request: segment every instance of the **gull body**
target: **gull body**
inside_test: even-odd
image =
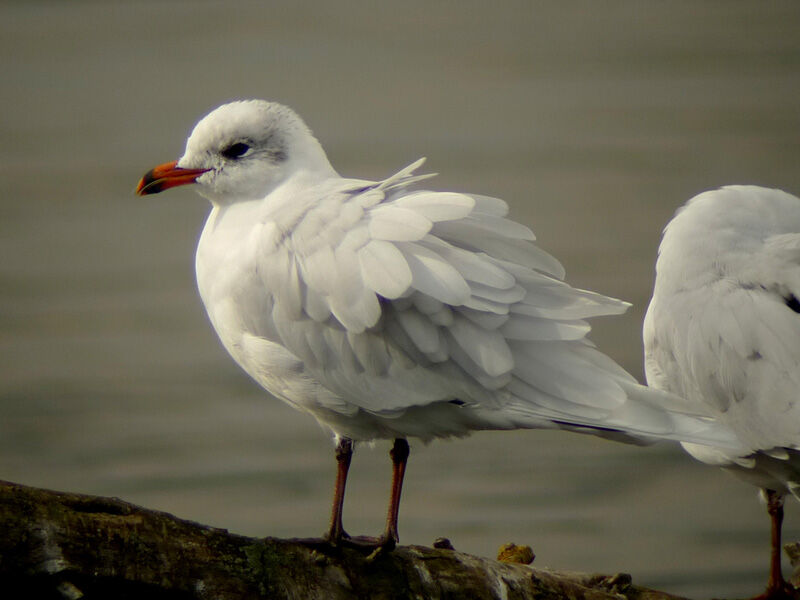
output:
[[[753,186],[730,186],[698,195],[689,201],[666,226],[659,250],[653,296],[644,321],[645,367],[649,385],[681,396],[700,409],[711,411],[719,422],[729,427],[740,441],[740,448],[684,443],[685,449],[698,460],[725,468],[763,490],[773,522],[773,553],[767,595],[774,598],[791,592],[780,574],[780,531],[783,497],[800,491],[800,249],[800,199],[783,191]]]
[[[530,229],[506,218],[508,207],[502,200],[472,194],[428,191],[419,184],[430,176],[415,174],[421,160],[379,182],[339,177],[305,123],[287,107],[264,101],[240,101],[221,106],[200,121],[188,139],[183,157],[147,172],[137,192],[144,195],[191,182],[213,205],[197,248],[196,268],[199,291],[215,331],[234,360],[272,395],[309,414],[335,435],[339,465],[329,539],[345,540],[341,519],[344,487],[354,442],[394,438],[392,492],[386,530],[377,543],[391,546],[397,540],[397,510],[410,437],[427,440],[489,429],[562,428],[634,443],[668,439],[725,445],[730,439],[725,429],[705,418],[702,410],[687,410],[680,398],[644,387],[589,342],[586,318],[623,313],[627,303],[567,285],[560,262],[536,246]]]

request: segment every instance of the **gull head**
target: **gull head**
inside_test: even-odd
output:
[[[284,181],[293,175],[301,172],[309,176],[328,176],[335,174],[321,146],[299,116],[289,108],[280,104],[261,100],[230,102],[212,111],[197,124],[188,139],[183,155],[179,160],[157,166],[146,174],[139,183],[136,192],[140,195],[157,193],[176,186],[192,183],[197,184],[197,191],[216,205],[262,199]]]

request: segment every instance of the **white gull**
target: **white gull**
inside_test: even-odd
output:
[[[272,395],[309,414],[335,435],[338,466],[329,538],[334,544],[348,539],[341,524],[344,489],[354,442],[394,438],[392,487],[386,530],[371,542],[390,548],[397,542],[397,516],[410,436],[426,440],[491,429],[560,428],[638,444],[663,439],[725,444],[727,431],[699,415],[704,411],[685,411],[681,399],[643,386],[588,341],[588,317],[623,313],[627,303],[567,285],[561,263],[535,245],[531,229],[506,218],[508,207],[502,200],[472,194],[428,191],[417,184],[431,176],[414,174],[422,159],[380,182],[339,177],[304,122],[288,107],[264,101],[240,101],[221,106],[197,123],[180,160],[156,167],[144,176],[137,190],[142,196],[192,182],[213,205],[197,249],[196,268],[199,290],[214,329],[235,361]]]

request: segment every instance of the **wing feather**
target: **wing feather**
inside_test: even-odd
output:
[[[414,288],[446,304],[455,305],[463,304],[470,297],[470,288],[460,273],[438,254],[418,244],[401,242],[396,245],[401,250],[412,273],[412,284]]]
[[[369,231],[373,239],[392,241],[411,241],[420,239],[432,228],[433,224],[430,220],[421,214],[410,209],[384,205],[370,211]]]
[[[506,314],[499,314],[492,312],[477,310],[467,307],[459,307],[457,311],[477,325],[485,329],[497,329],[507,322],[510,317]]]
[[[589,324],[582,320],[570,321],[561,321],[515,314],[510,317],[499,330],[508,340],[580,340],[586,337],[590,330]]]
[[[517,285],[511,288],[505,289],[500,289],[478,283],[471,283],[470,288],[471,294],[476,297],[489,300],[500,304],[511,305],[523,301],[527,294],[525,289],[521,286]]]
[[[440,356],[443,351],[443,340],[440,333],[439,328],[421,313],[415,310],[403,310],[396,313],[398,321],[416,348],[426,355]]]
[[[486,234],[490,231],[473,223],[453,222],[440,222],[433,225],[432,233],[458,247],[474,251],[479,251],[502,260],[528,266],[561,279],[565,273],[563,267],[555,258],[523,238],[505,238]]]
[[[475,199],[470,196],[456,193],[419,191],[402,195],[393,202],[396,206],[408,209],[426,218],[432,222],[457,220],[468,217],[476,205]]]
[[[411,270],[402,252],[392,243],[381,240],[372,240],[357,252],[363,280],[365,286],[384,298],[393,299],[400,297],[411,286],[413,278]]]
[[[514,365],[514,358],[506,340],[504,336],[496,330],[488,330],[459,315],[455,318],[452,326],[448,330],[457,344],[461,347],[470,359],[485,373],[491,377],[496,377],[510,372]]]
[[[470,194],[470,195],[475,201],[475,212],[498,217],[505,217],[509,211],[509,207],[507,203],[501,199],[482,195]]]
[[[426,236],[420,244],[436,252],[451,264],[462,276],[465,280],[500,289],[507,289],[513,287],[516,283],[515,277],[507,271],[496,265],[484,254],[474,253],[451,245],[431,236]]]
[[[314,291],[324,294],[332,292],[339,284],[340,279],[339,266],[334,254],[334,248],[327,246],[321,246],[312,254],[303,257],[300,263],[304,282]]]

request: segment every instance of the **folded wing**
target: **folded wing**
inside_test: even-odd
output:
[[[470,414],[470,428],[563,427],[631,440],[656,437],[701,441],[726,437],[702,418],[686,415],[679,399],[641,386],[609,358],[594,349],[586,337],[590,327],[585,318],[623,313],[628,304],[563,283],[564,269],[557,260],[535,245],[531,229],[505,218],[509,208],[502,200],[476,195],[411,189],[426,176],[413,175],[421,160],[381,183],[345,180],[308,190],[322,201],[307,203],[308,209],[264,233],[261,275],[273,299],[272,322],[283,346],[300,359],[312,376],[347,402],[345,410],[361,410],[389,418],[410,409],[446,402]]]

